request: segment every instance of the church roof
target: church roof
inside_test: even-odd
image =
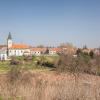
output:
[[[25,44],[13,44],[11,48],[12,49],[26,49],[31,47]]]
[[[11,33],[9,31],[8,39],[12,39]]]

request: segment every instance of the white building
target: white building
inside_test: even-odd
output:
[[[1,61],[6,60],[7,60],[7,47],[5,46],[0,46],[0,60],[3,60]]]
[[[17,56],[30,55],[30,46],[29,46],[25,44],[14,44],[12,40],[11,33],[9,33],[7,40],[7,50],[8,56]]]
[[[39,56],[45,53],[47,49],[48,48],[32,48],[31,51],[31,55],[34,55]]]
[[[50,48],[49,51],[50,56],[51,55],[55,55],[55,54],[63,52],[62,51],[62,49],[60,48]]]

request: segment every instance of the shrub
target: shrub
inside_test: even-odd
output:
[[[37,61],[37,65],[40,65],[41,66],[53,68],[54,66],[54,64],[50,62],[46,61]]]
[[[56,64],[55,62],[55,66],[57,70],[57,71],[66,72],[64,71],[69,71],[70,69],[70,65],[72,60],[72,56],[68,55],[61,54],[59,60],[57,60]]]
[[[23,63],[21,61],[14,59],[13,58],[10,62],[11,65],[21,65]]]
[[[94,52],[92,51],[90,51],[89,54],[92,59],[94,56]]]
[[[24,59],[26,61],[30,61],[34,60],[35,56],[25,56]]]
[[[100,75],[100,57],[99,56],[97,57],[98,56],[93,57],[93,53],[91,51],[91,56],[87,54],[80,52],[78,56],[75,58],[71,55],[67,55],[63,54],[60,55],[60,59],[56,61],[58,62],[55,63],[56,70],[61,72],[65,72],[78,73],[86,73],[91,74]]]

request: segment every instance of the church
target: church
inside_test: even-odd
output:
[[[13,43],[12,37],[10,32],[7,39],[7,54],[9,57],[12,56],[17,56],[30,55],[30,46],[29,46],[25,44],[17,44]]]
[[[0,60],[7,60],[7,57],[16,56],[30,55],[31,51],[30,47],[31,48],[29,45],[23,44],[19,44],[13,43],[12,37],[10,31],[7,39],[7,44],[5,45],[0,45]]]

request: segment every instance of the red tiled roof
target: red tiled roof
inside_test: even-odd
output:
[[[46,50],[46,48],[32,48],[32,51],[36,51],[45,52]]]
[[[63,50],[60,48],[51,48],[48,50],[52,51],[61,52]]]
[[[12,49],[25,49],[31,47],[25,44],[13,44],[11,48]]]

